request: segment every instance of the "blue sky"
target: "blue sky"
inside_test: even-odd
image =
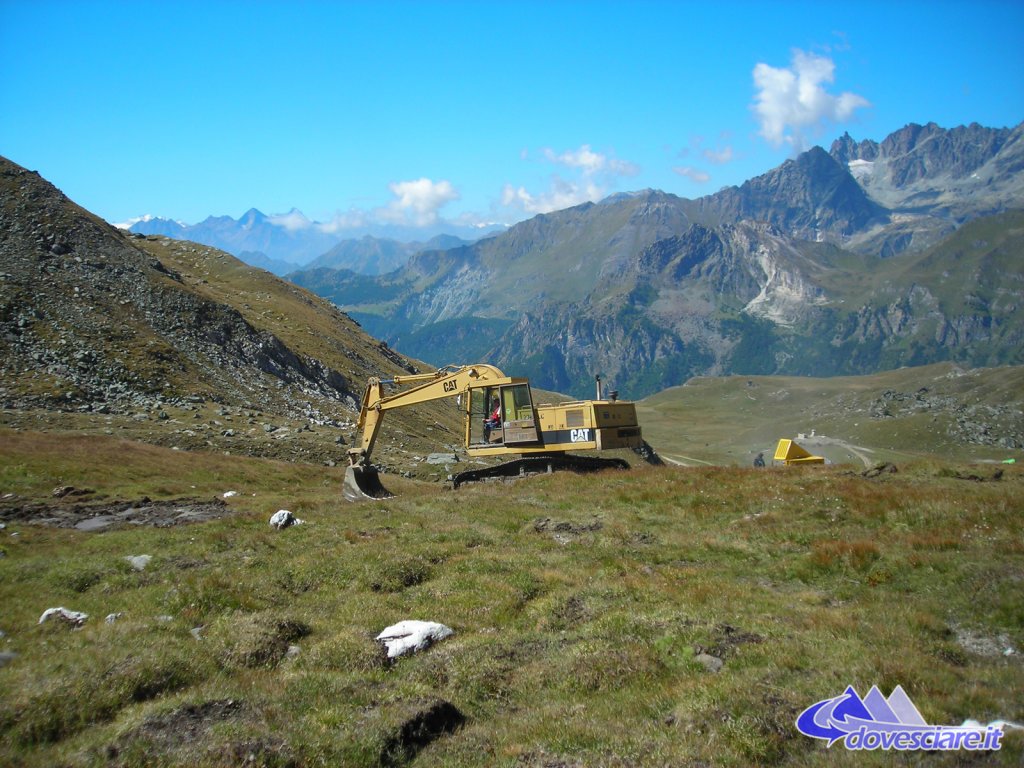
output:
[[[194,223],[210,215],[239,216],[252,206],[274,215],[294,209],[342,234],[347,226],[377,222],[411,224],[511,222],[616,192],[654,187],[693,199],[763,173],[813,143],[828,147],[842,132],[879,141],[908,122],[1009,127],[1024,121],[1024,2],[964,2],[505,2],[120,2],[0,0],[0,154],[43,175],[81,205],[114,223],[148,213]]]

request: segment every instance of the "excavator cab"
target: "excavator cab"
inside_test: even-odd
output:
[[[535,443],[539,440],[537,422],[529,384],[523,381],[499,385],[472,387],[469,391],[467,438],[467,446],[508,446]],[[498,418],[495,422],[492,418],[496,410]]]

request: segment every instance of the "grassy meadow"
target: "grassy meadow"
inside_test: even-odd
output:
[[[646,467],[587,476],[564,474],[445,491],[437,484],[384,476],[396,498],[354,505],[341,501],[342,468],[173,450],[106,437],[0,431],[0,652],[0,764],[15,766],[567,766],[936,765],[1017,765],[1024,759],[1024,732],[1007,733],[1002,751],[973,755],[855,753],[805,737],[793,725],[800,711],[853,685],[862,695],[875,683],[886,695],[901,684],[930,724],[1024,720],[1024,471],[935,460],[898,463],[898,472],[865,477],[860,464],[796,468]],[[211,522],[162,528],[135,526],[91,532],[26,523],[7,514],[19,505],[48,500],[54,487],[69,485],[92,491],[81,503],[136,499],[209,498],[234,489],[227,515]],[[412,618],[442,622],[455,635],[419,654],[388,662],[374,638],[386,625]],[[37,620],[55,605],[90,614],[81,629]],[[279,532],[268,526],[269,516],[285,507],[306,522]],[[152,555],[142,571],[125,558]]]
[[[638,402],[637,411],[646,438],[665,459],[685,465],[750,465],[759,451],[770,461],[779,438],[798,438],[801,445],[835,463],[850,463],[867,468],[884,461],[899,462],[929,460],[933,457],[964,462],[1024,459],[1024,450],[1000,446],[1000,437],[1024,435],[1024,366],[966,370],[952,363],[889,370],[875,375],[822,378],[775,376],[698,377]]]

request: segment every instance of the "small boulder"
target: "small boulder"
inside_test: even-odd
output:
[[[694,656],[695,660],[703,666],[708,672],[717,673],[721,670],[724,665],[724,661],[720,658],[706,653],[701,653]]]
[[[42,624],[54,618],[58,619],[76,628],[81,626],[88,620],[88,614],[67,609],[63,607],[48,608],[40,617],[38,624]]]
[[[136,556],[127,556],[124,558],[132,567],[135,571],[144,571],[152,559],[152,555],[138,555]]]
[[[458,463],[458,456],[454,453],[430,453],[426,459],[427,463],[432,465],[449,464]]]
[[[386,647],[388,658],[392,659],[407,654],[424,650],[434,644],[454,634],[452,629],[440,623],[416,620],[405,620],[386,628],[375,639]]]
[[[270,518],[269,525],[277,530],[281,530],[290,526],[303,524],[303,520],[296,518],[289,510],[279,510]]]

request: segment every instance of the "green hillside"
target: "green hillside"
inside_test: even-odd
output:
[[[686,464],[737,464],[748,467],[760,451],[770,459],[778,439],[806,435],[798,443],[836,463],[870,464],[928,456],[973,461],[1021,458],[1024,445],[1024,367],[966,370],[948,363],[856,377],[812,378],[763,376],[737,376],[693,379],[684,386],[668,389],[637,404],[645,436],[664,458]]]
[[[435,484],[394,480],[398,498],[353,506],[339,501],[341,470],[308,464],[179,452],[99,437],[0,432],[0,604],[0,763],[15,766],[506,766],[789,765],[892,765],[890,753],[855,753],[802,736],[793,725],[799,712],[846,689],[903,687],[929,723],[1024,721],[1023,602],[1019,587],[1024,474],[1013,465],[1002,472],[950,463],[901,464],[898,473],[869,478],[846,467],[753,469],[662,467],[586,476],[562,475],[443,492]],[[222,496],[235,491],[204,523],[99,525],[116,501],[130,501],[137,513],[162,500]],[[426,651],[388,663],[374,637],[390,624],[412,618],[442,622],[455,634]],[[905,755],[903,763],[934,766],[1019,764],[1024,757],[1024,737],[1010,730],[997,754]],[[39,618],[57,605],[89,614],[80,629]],[[277,532],[266,524],[271,514],[286,507],[305,523]],[[53,499],[54,486],[75,486],[80,495]]]

